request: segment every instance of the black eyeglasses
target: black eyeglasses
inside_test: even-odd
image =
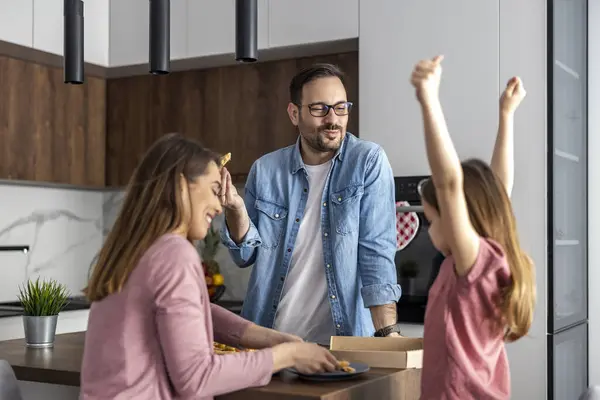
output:
[[[339,116],[345,116],[349,114],[353,104],[352,102],[339,102],[333,105],[329,105],[324,103],[319,102],[317,103],[312,103],[305,106],[309,109],[310,114],[315,117],[324,117],[328,115],[331,109],[333,109],[334,113]],[[303,106],[299,104],[295,104],[299,107]]]

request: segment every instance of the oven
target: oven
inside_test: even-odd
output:
[[[418,228],[409,231],[410,235],[404,236],[403,248],[396,252],[395,260],[398,282],[402,290],[402,296],[397,304],[398,322],[403,323],[423,323],[429,290],[439,271],[439,254],[431,242],[428,232],[429,224],[423,213],[423,209],[417,189],[419,182],[429,176],[409,176],[405,177],[395,177],[395,193],[397,205],[397,217],[410,217],[414,224],[412,217],[418,218]],[[405,234],[406,230],[403,231],[403,223],[397,218],[398,237]],[[408,240],[411,236],[412,240]]]

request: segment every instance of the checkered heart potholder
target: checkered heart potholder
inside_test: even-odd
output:
[[[416,236],[418,232],[420,223],[418,216],[415,212],[402,212],[396,211],[397,251],[403,250]],[[411,206],[408,202],[404,201],[396,202],[396,207],[403,206]]]

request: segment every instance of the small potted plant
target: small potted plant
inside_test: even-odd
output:
[[[30,347],[38,348],[53,347],[54,343],[58,316],[61,311],[65,308],[69,301],[69,293],[65,285],[61,284],[54,280],[42,280],[38,277],[35,281],[29,280],[24,286],[19,288],[19,293],[18,298],[23,308],[23,320],[26,345]]]

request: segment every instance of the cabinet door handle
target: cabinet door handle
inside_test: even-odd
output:
[[[397,212],[423,212],[423,206],[400,206],[396,207],[396,209]]]

